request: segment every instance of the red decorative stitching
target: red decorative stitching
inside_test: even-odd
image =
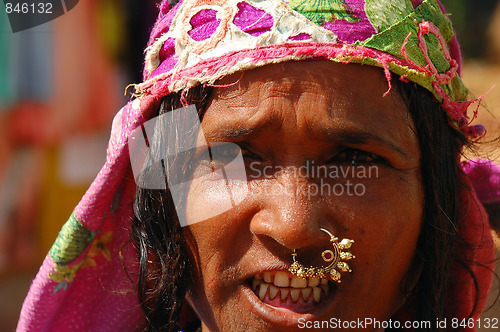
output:
[[[226,35],[228,30],[228,26],[233,17],[233,8],[227,4],[227,1],[223,0],[198,0],[190,4],[186,10],[184,17],[182,19],[182,40],[188,47],[190,51],[199,54],[203,53],[215,47]],[[200,41],[196,41],[191,38],[188,33],[192,28],[190,21],[193,16],[202,8],[198,8],[205,5],[213,5],[221,7],[223,13],[221,16],[221,22],[212,36],[206,40]]]
[[[406,38],[401,48],[401,51],[407,62],[418,68],[422,72],[427,74],[434,79],[432,86],[436,93],[442,100],[441,106],[448,113],[452,126],[456,127],[466,135],[475,138],[484,135],[484,132],[480,132],[472,127],[470,127],[471,122],[477,117],[478,108],[485,95],[483,95],[475,99],[467,101],[452,101],[449,95],[445,93],[444,89],[441,85],[449,84],[456,75],[458,68],[458,62],[452,59],[447,45],[439,29],[431,22],[423,20],[419,25],[418,37],[419,41],[419,47],[423,54],[427,65],[424,67],[412,61],[408,56],[406,50],[406,45],[412,33],[410,32]],[[450,65],[450,69],[444,73],[439,73],[429,56],[424,34],[432,33],[439,40],[445,58]],[[479,103],[473,112],[472,120],[467,114],[468,107],[477,102]]]

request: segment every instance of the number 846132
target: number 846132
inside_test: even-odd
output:
[[[52,3],[14,3],[16,4],[10,3],[6,3],[6,13],[9,14],[13,13],[22,14],[52,14]]]

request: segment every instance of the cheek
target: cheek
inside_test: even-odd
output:
[[[370,277],[374,283],[380,283],[379,287],[389,283],[399,283],[402,277],[409,269],[415,254],[416,246],[421,228],[420,215],[416,214],[413,219],[402,216],[394,220],[391,216],[386,216],[385,219],[377,220],[376,215],[372,214],[373,219],[366,221],[374,224],[361,227],[355,233],[359,234],[356,253],[358,259],[361,264],[360,269],[360,273]]]
[[[199,171],[195,171],[194,179],[186,186],[188,187],[185,211],[186,211],[186,224],[189,225],[213,218],[217,217],[232,210],[248,196],[248,189],[244,165],[241,161],[243,168],[239,165],[233,167],[230,165],[226,167]],[[203,166],[201,168],[207,169],[209,167]]]
[[[194,253],[198,265],[197,269],[193,269],[193,287],[189,292],[187,298],[191,306],[205,323],[214,330],[223,325],[237,322],[248,313],[241,312],[241,299],[237,298],[238,290],[233,278],[237,267],[245,250],[248,246],[241,235],[243,231],[231,217],[235,217],[238,213],[224,213],[214,218],[188,226],[196,244],[190,248]],[[237,328],[228,328],[228,330],[242,330]]]
[[[223,179],[213,179],[209,180],[202,178],[197,178],[192,183],[187,196],[186,205],[186,216],[187,224],[191,225],[216,216],[232,208],[230,199],[228,200],[228,194],[225,187],[225,183]]]
[[[197,314],[199,318],[209,326],[216,326],[218,325],[217,321],[220,321],[220,315],[226,305],[227,301],[223,300],[225,295],[221,293],[221,289],[214,280],[204,281],[201,275],[198,274],[194,276],[194,287],[189,292],[186,297],[187,301]]]
[[[351,250],[357,257],[352,263],[352,283],[341,284],[347,294],[352,293],[355,299],[353,304],[359,301],[364,304],[367,316],[389,318],[401,305],[405,297],[402,293],[406,276],[411,270],[422,223],[423,195],[418,176],[413,181],[391,185],[387,184],[382,186],[369,185],[364,196],[354,203],[350,204],[350,213],[353,217],[348,225],[348,233],[355,242]],[[414,280],[416,276],[408,276],[410,280]]]
[[[232,278],[238,263],[243,255],[248,245],[247,241],[249,237],[244,235],[244,225],[238,221],[238,215],[237,211],[232,210],[221,214],[213,218],[188,226],[191,233],[194,244],[190,246],[193,255],[197,264],[195,285],[197,285],[197,290],[204,294],[210,302],[214,302],[221,303],[226,301],[230,295],[233,287]]]
[[[188,294],[187,298],[191,306],[202,320],[210,325],[213,319],[224,305],[227,300],[227,294],[225,293],[228,289],[220,278],[221,263],[225,260],[223,253],[224,247],[220,234],[215,227],[210,227],[210,221],[206,221],[189,226],[195,242],[191,247],[192,255],[196,257],[193,261],[197,263],[197,268],[192,267],[192,273],[193,285]],[[219,242],[219,248],[216,246]]]

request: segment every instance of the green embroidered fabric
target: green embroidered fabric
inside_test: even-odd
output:
[[[55,242],[49,252],[49,257],[56,263],[60,265],[65,265],[74,261],[77,257],[83,253],[93,239],[95,234],[91,232],[84,226],[80,223],[73,213],[69,219],[62,228]]]
[[[365,0],[365,8],[367,17],[377,33],[362,42],[356,41],[355,45],[376,49],[402,60],[406,60],[402,50],[402,45],[405,45],[405,51],[409,61],[422,68],[428,68],[429,64],[426,60],[423,47],[427,48],[428,56],[431,60],[438,73],[446,73],[451,67],[438,38],[432,33],[423,34],[425,45],[420,44],[419,35],[421,22],[431,22],[438,28],[439,32],[447,46],[454,37],[454,33],[450,19],[442,12],[437,0],[425,0],[418,7],[414,8],[410,0],[390,0],[382,2],[375,0]],[[287,5],[321,27],[326,21],[345,20],[349,22],[356,22],[360,20],[352,11],[344,0],[291,0]],[[331,60],[337,62],[348,61],[377,66],[381,67],[385,66],[391,71],[409,80],[421,85],[433,93],[439,102],[443,102],[443,96],[438,94],[433,84],[436,80],[435,76],[423,70],[402,66],[392,62],[382,63],[380,60],[361,55],[355,55],[354,58],[335,58]],[[468,92],[458,75],[454,75],[450,82],[440,85],[444,92],[453,101],[466,100]]]
[[[345,0],[289,0],[288,6],[306,17],[311,21],[319,25],[322,25],[326,22],[342,19],[351,22],[358,22],[360,19],[354,15]]]
[[[411,13],[414,9],[410,0],[387,0],[383,1],[377,0],[365,0],[366,14],[374,28],[379,32],[383,31],[393,25]]]
[[[398,22],[381,32],[362,42],[356,44],[382,51],[392,55],[400,59],[405,59],[400,47],[403,45],[406,38],[410,35],[406,44],[405,49],[409,59],[422,67],[427,67],[427,63],[422,50],[419,46],[419,41],[418,37],[419,25],[423,20],[431,22],[438,27],[446,43],[450,42],[454,35],[451,23],[446,15],[442,13],[436,0],[427,0]],[[389,69],[397,74],[405,76],[410,80],[419,84],[430,90],[439,101],[442,102],[442,97],[438,96],[431,83],[437,79],[428,74],[392,63],[389,63]],[[424,37],[432,64],[436,67],[438,73],[444,73],[450,69],[450,64],[445,57],[438,39],[432,34],[428,33]],[[449,96],[451,101],[465,100],[467,95],[467,90],[457,74],[451,81],[451,82],[442,86],[445,93]],[[359,62],[372,65],[382,66],[371,59],[353,59],[354,62]]]

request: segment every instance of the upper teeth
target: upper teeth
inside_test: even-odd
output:
[[[262,301],[268,294],[268,298],[271,300],[275,298],[279,294],[280,299],[284,302],[289,297],[296,303],[301,296],[306,302],[311,298],[318,303],[321,299],[322,293],[328,295],[329,290],[328,281],[327,279],[321,279],[316,277],[312,278],[300,278],[282,270],[274,273],[266,272],[255,276],[252,283],[252,288]]]

